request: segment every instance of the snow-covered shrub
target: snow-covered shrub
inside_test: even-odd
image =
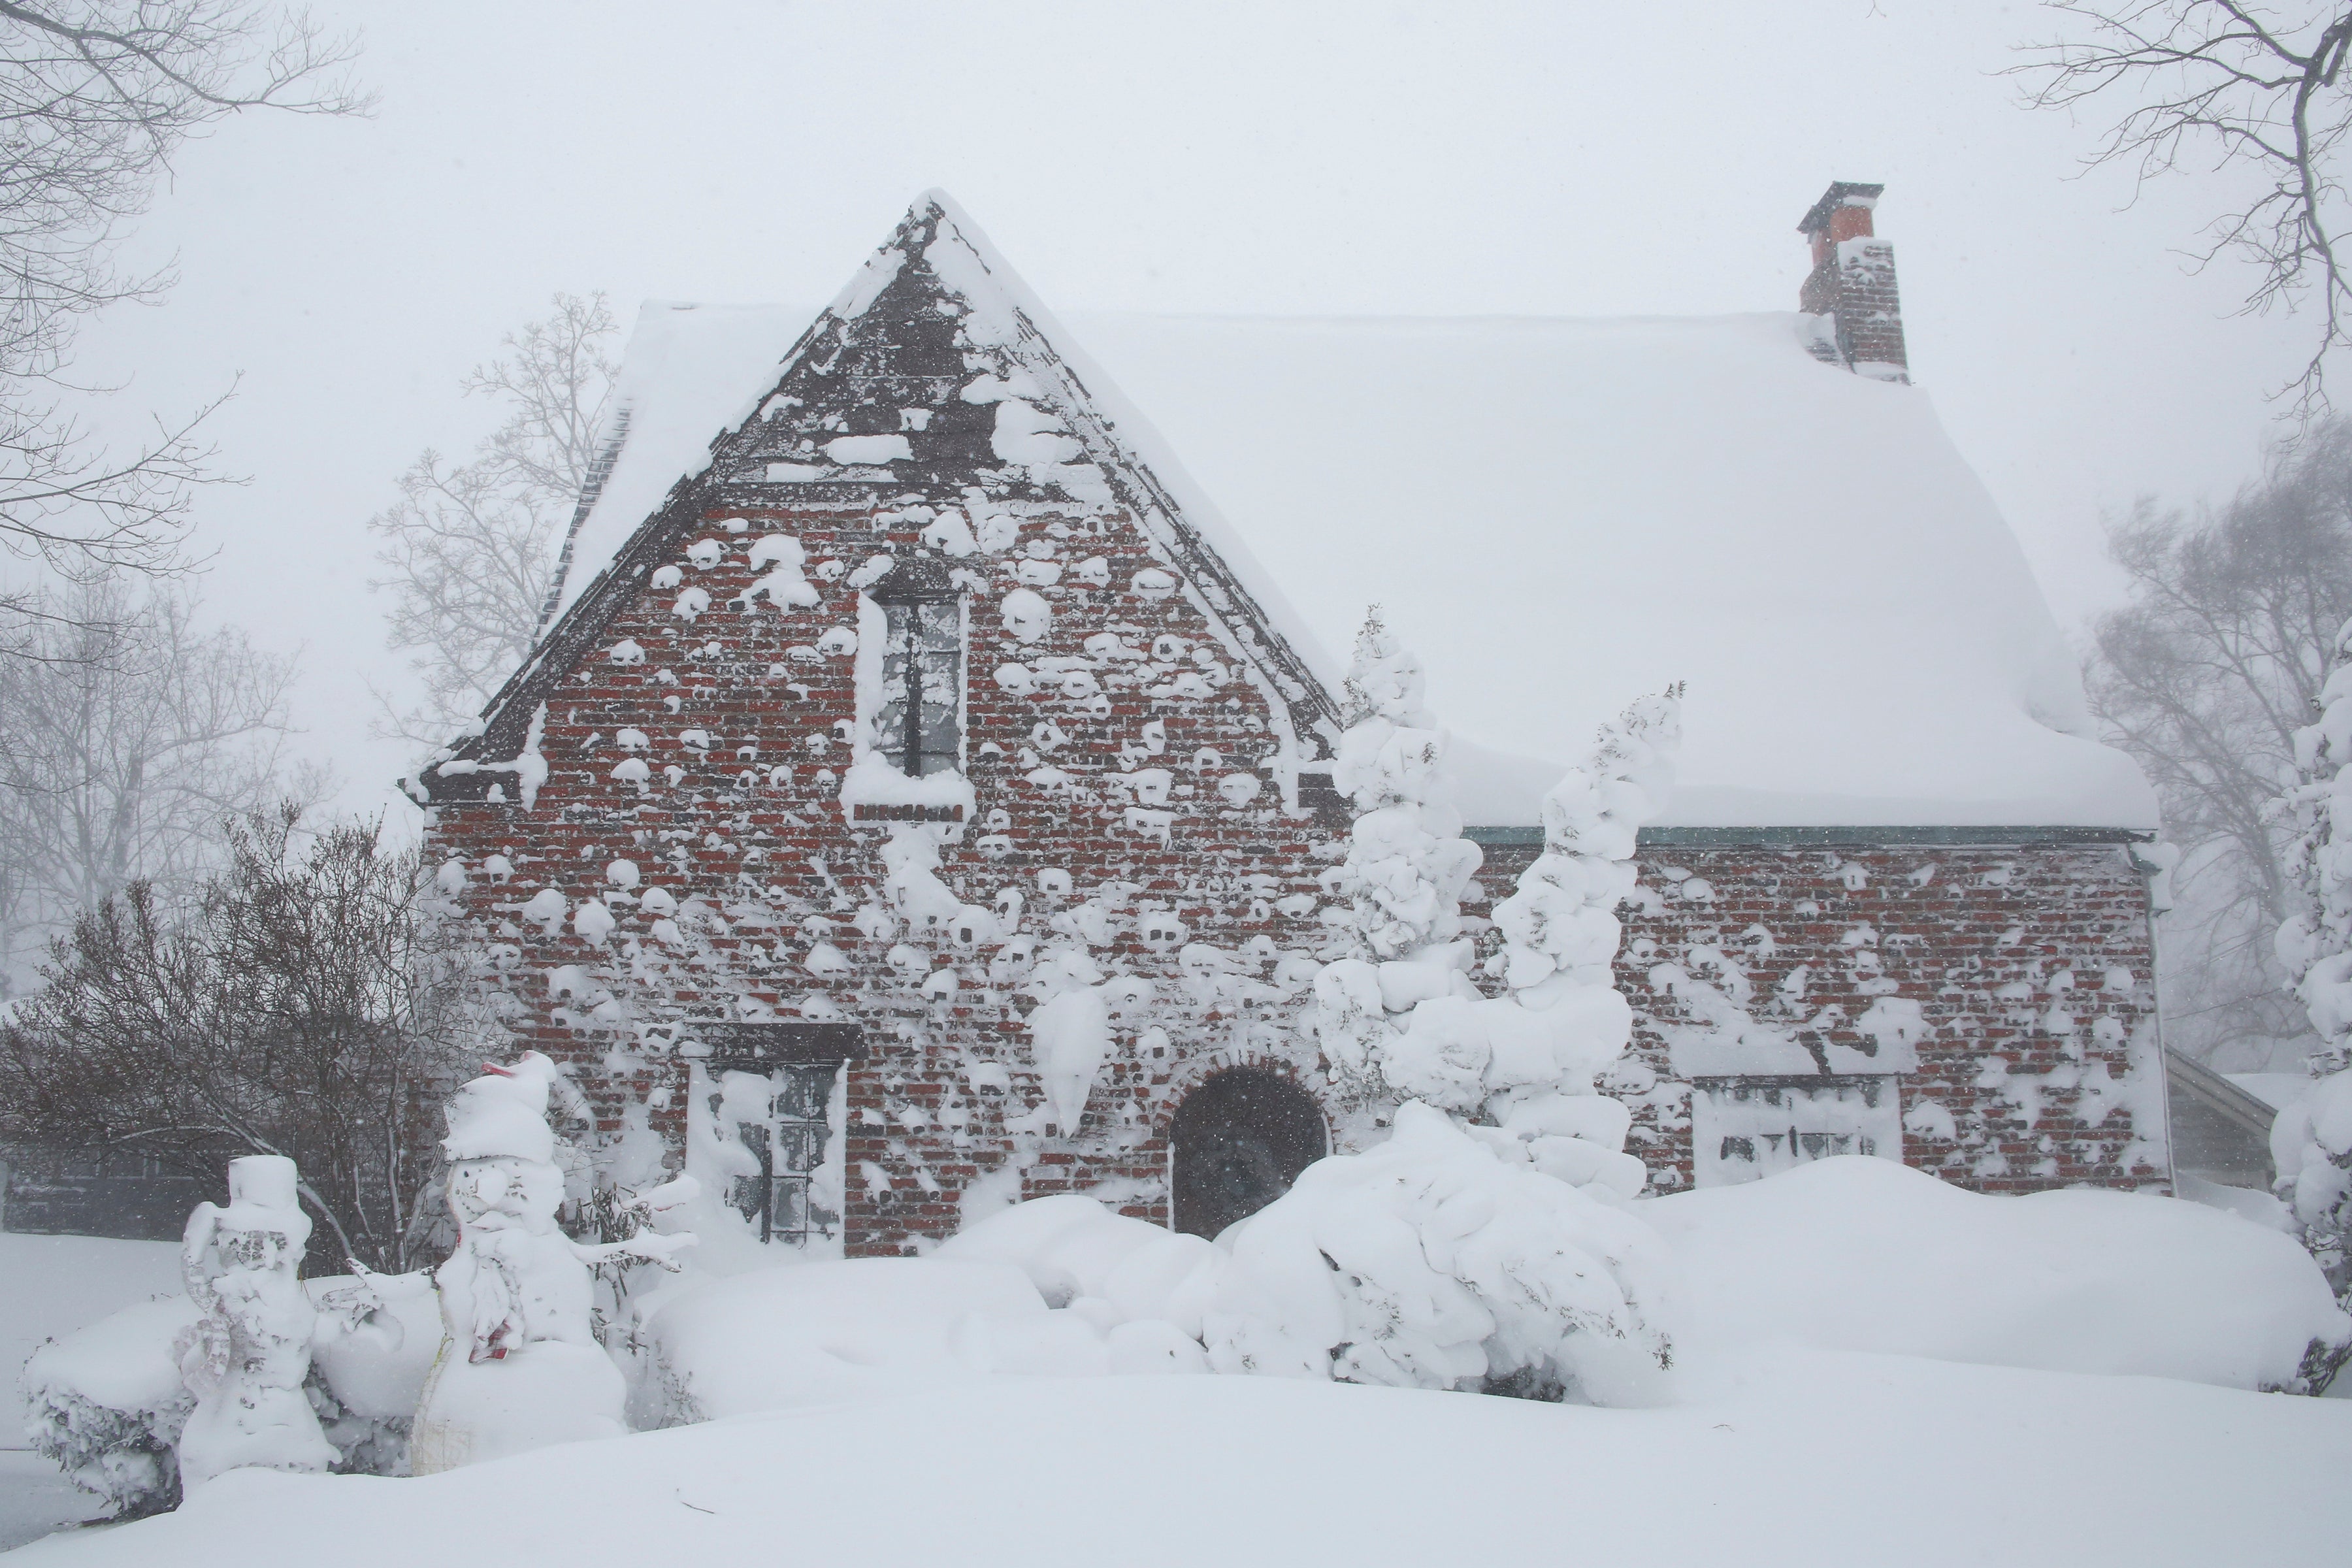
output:
[[[1613,1405],[1654,1403],[1672,1349],[1658,1316],[1666,1289],[1667,1249],[1647,1225],[1613,1205],[1528,1166],[1500,1133],[1461,1125],[1431,1106],[1409,1102],[1400,1109],[1390,1141],[1360,1155],[1329,1157],[1309,1166],[1284,1196],[1245,1221],[1231,1235],[1232,1258],[1203,1329],[1212,1364],[1220,1371],[1446,1389],[1485,1389]]]
[[[1084,1375],[1109,1370],[1101,1330],[1080,1314],[1053,1311],[1020,1271],[1003,1263],[941,1258],[831,1260],[767,1268],[687,1287],[655,1309],[645,1331],[654,1348],[655,1374],[641,1392],[637,1414],[641,1426],[667,1426],[922,1390],[997,1372]]]
[[[1680,1338],[1694,1362],[1738,1345],[1786,1342],[1827,1350],[2094,1374],[2180,1379],[2245,1390],[2300,1388],[2315,1344],[2323,1357],[2352,1339],[2352,1327],[2308,1256],[2288,1236],[2201,1205],[2148,1194],[2080,1188],[2021,1195],[1976,1194],[1884,1157],[1839,1155],[1802,1163],[1756,1181],[1673,1194],[1643,1203],[1643,1215],[1674,1247]]]
[[[34,1449],[58,1465],[79,1487],[99,1498],[110,1517],[139,1517],[176,1507],[182,1494],[176,1447],[196,1398],[183,1381],[174,1344],[198,1321],[198,1310],[183,1295],[134,1304],[71,1335],[47,1342],[29,1357],[22,1375],[27,1408],[26,1435]]]
[[[311,1345],[311,1373],[306,1388],[327,1440],[336,1448],[338,1472],[394,1476],[409,1474],[409,1437],[423,1388],[441,1342],[438,1304],[430,1274],[331,1276],[305,1283],[318,1313]]]
[[[2352,1304],[2352,1070],[2341,1068],[2327,1073],[2308,1093],[2278,1111],[2269,1135],[2278,1194],[2291,1205],[2305,1243],[2348,1309]]]
[[[1203,1237],[1168,1229],[1115,1213],[1089,1196],[1063,1194],[1022,1202],[964,1228],[935,1254],[942,1259],[1005,1263],[1022,1268],[1049,1307],[1072,1310],[1113,1326],[1161,1321],[1197,1342],[1230,1258],[1225,1250]]]

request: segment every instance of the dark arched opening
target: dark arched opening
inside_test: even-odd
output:
[[[1185,1099],[1175,1112],[1171,1131],[1173,1218],[1176,1230],[1212,1237],[1281,1196],[1306,1166],[1328,1152],[1328,1136],[1321,1112],[1311,1097],[1287,1078],[1261,1068],[1236,1068],[1212,1075]]]

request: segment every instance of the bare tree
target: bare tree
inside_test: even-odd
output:
[[[2242,168],[2254,174],[2254,190],[2212,221],[2200,263],[2231,252],[2255,264],[2258,280],[2245,300],[2248,312],[2311,303],[2318,321],[2317,339],[2300,375],[2284,389],[2305,421],[2326,412],[2325,366],[2329,353],[2347,340],[2352,288],[2342,249],[2347,210],[2336,157],[2352,120],[2352,84],[2343,74],[2352,42],[2352,5],[2336,0],[2269,8],[2234,0],[2051,0],[2051,6],[2080,26],[2076,37],[2029,47],[2032,61],[2014,69],[2027,79],[2030,106],[2074,110],[2097,102],[2125,106],[2090,162],[2128,165],[2142,180],[2190,169]]]
[[[257,650],[236,631],[196,632],[192,601],[166,584],[140,598],[120,584],[100,582],[39,595],[28,602],[35,614],[1,641],[0,702],[0,996],[7,994],[44,937],[140,879],[169,900],[219,863],[225,819],[249,813],[283,792],[292,662]],[[311,777],[296,783],[296,793],[315,797],[324,782]]]
[[[128,223],[143,213],[179,147],[221,120],[250,108],[340,115],[365,108],[342,76],[356,49],[352,39],[328,37],[305,15],[247,0],[0,0],[0,547],[72,579],[122,570],[163,574],[184,566],[192,486],[215,477],[196,428],[216,403],[167,425],[131,455],[110,454],[96,445],[68,407],[79,388],[64,374],[78,321],[111,303],[155,300],[173,282],[173,268],[125,273],[115,262]],[[25,595],[0,593],[0,607],[25,606]]]
[[[2308,1026],[2273,952],[2272,935],[2297,901],[2284,858],[2288,833],[2267,808],[2294,767],[2293,732],[2311,721],[2336,630],[2352,613],[2352,424],[2328,420],[2275,456],[2265,479],[2241,491],[2220,513],[2192,518],[2144,502],[2110,531],[2110,552],[2130,579],[2131,605],[2100,618],[2087,675],[2093,708],[2105,730],[2146,767],[2162,799],[2168,836],[2183,847],[2167,942],[2167,1020],[2179,1047],[2200,1057],[2225,1051],[2239,1066],[2265,1067],[2269,1042],[2301,1039]]]
[[[0,1033],[0,1135],[25,1144],[127,1149],[209,1179],[225,1157],[255,1152],[291,1155],[304,1173],[304,1196],[345,1256],[384,1270],[412,1267],[436,1222],[415,1201],[436,1168],[436,1106],[457,1068],[483,1045],[464,961],[415,851],[387,848],[380,824],[330,826],[298,849],[300,809],[288,806],[232,827],[229,863],[181,920],[171,920],[144,882],[100,902],[54,945],[42,986]]]
[[[380,693],[387,732],[426,746],[443,742],[481,710],[531,649],[551,602],[562,551],[593,494],[602,423],[615,368],[604,352],[615,330],[604,296],[557,294],[551,315],[505,337],[507,355],[470,373],[461,388],[504,403],[508,417],[469,462],[452,467],[429,449],[397,480],[403,498],[368,523],[385,543],[377,559],[388,571],[372,585],[394,591],[388,644],[417,652],[411,666],[425,679],[426,700],[417,709],[403,713]]]

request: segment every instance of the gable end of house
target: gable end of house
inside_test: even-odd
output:
[[[562,609],[530,657],[487,707],[478,728],[431,760],[404,787],[424,804],[503,798],[502,774],[530,748],[535,717],[570,675],[595,658],[614,618],[644,591],[646,578],[716,511],[778,510],[876,514],[960,495],[971,527],[990,510],[1103,504],[1119,510],[1172,570],[1173,590],[1191,599],[1290,721],[1308,805],[1328,805],[1321,780],[1339,729],[1338,705],[1295,630],[1232,558],[1156,468],[1173,465],[1101,375],[1055,342],[1068,341],[975,228],[940,192],[922,197],[839,297],[803,332],[760,397],[709,440],[702,466],[679,479],[602,567],[578,545],[592,530],[601,498],[585,496],[563,547],[562,572],[594,574],[576,595],[560,580],[550,596]],[[620,403],[599,480],[623,455],[635,405]]]

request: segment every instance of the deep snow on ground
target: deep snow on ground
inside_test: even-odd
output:
[[[1036,1282],[1082,1257],[799,1264],[754,1278],[679,1279],[651,1331],[699,1380],[704,1406],[726,1418],[686,1428],[562,1447],[415,1481],[235,1472],[172,1517],[60,1534],[12,1563],[232,1568],[303,1559],[331,1540],[339,1564],[631,1563],[717,1552],[898,1563],[1358,1563],[1638,1559],[1649,1563],[2187,1563],[2337,1562],[2351,1518],[2352,1403],[2246,1392],[2288,1369],[2308,1336],[2343,1327],[2309,1258],[2285,1236],[2189,1203],[2100,1192],[1986,1198],[1880,1160],[1828,1160],[1752,1184],[1641,1203],[1676,1254],[1682,1279],[1673,1405],[1616,1410],[1233,1375],[991,1375],[988,1365],[1046,1374],[1106,1362],[1079,1310],[1049,1311]],[[3,1468],[20,1502],[15,1540],[88,1510]],[[63,1247],[121,1283],[123,1243]],[[0,1309],[37,1295],[9,1275]]]
[[[1690,1351],[1784,1338],[1822,1349],[1884,1352],[2050,1371],[2155,1374],[2250,1390],[2289,1380],[2311,1338],[2337,1338],[2343,1321],[2310,1257],[2292,1237],[2200,1204],[2109,1191],[2067,1190],[2019,1197],[1976,1194],[1888,1160],[1846,1155],[1799,1166],[1759,1182],[1645,1200],[1636,1209],[1667,1238],[1682,1277],[1678,1317]]]
[[[1681,1407],[1634,1412],[1244,1377],[1008,1379],[566,1447],[415,1481],[234,1472],[170,1517],[50,1538],[15,1559],[26,1568],[230,1568],[310,1560],[323,1548],[341,1568],[429,1563],[439,1568],[770,1560],[867,1564],[1090,1565],[1637,1562],[1648,1564],[2120,1564],[2313,1563],[2333,1560],[2352,1524],[2352,1499],[2340,1483],[2352,1447],[2352,1406],[2144,1378],[2077,1376],[1790,1349],[1755,1357]]]

